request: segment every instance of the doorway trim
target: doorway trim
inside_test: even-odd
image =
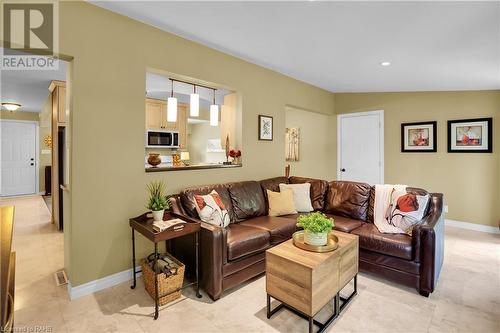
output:
[[[379,177],[383,185],[385,182],[384,173],[385,169],[384,162],[384,109],[370,111],[340,114],[337,115],[337,174],[337,179],[341,179],[341,174],[340,170],[342,151],[342,144],[341,139],[342,135],[341,121],[343,118],[354,117],[359,117],[371,115],[379,115],[379,127],[380,133],[379,146],[380,172]]]
[[[1,134],[1,125],[3,122],[16,123],[28,123],[35,124],[35,161],[36,165],[35,182],[35,192],[32,194],[26,194],[29,195],[39,195],[41,194],[40,190],[39,175],[40,164],[39,157],[40,159],[39,142],[39,121],[29,120],[4,119],[0,119],[0,136]],[[0,175],[0,191],[1,189],[1,177]],[[1,159],[1,146],[0,148],[0,161]],[[3,196],[0,195],[0,197],[5,197]],[[23,196],[22,194],[18,196]]]

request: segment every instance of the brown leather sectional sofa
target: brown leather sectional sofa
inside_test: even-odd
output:
[[[421,295],[427,296],[434,290],[442,264],[444,239],[443,196],[439,193],[432,193],[429,207],[422,224],[415,227],[411,236],[400,234],[381,234],[373,223],[374,187],[364,183],[341,181],[330,181],[298,177],[277,177],[260,181],[250,181],[194,187],[183,190],[180,195],[170,198],[173,211],[191,219],[198,219],[193,200],[193,194],[206,194],[214,189],[218,192],[230,215],[231,223],[226,229],[202,222],[200,260],[201,285],[214,301],[219,298],[223,292],[253,277],[265,272],[265,250],[290,238],[296,230],[296,215],[273,217],[267,215],[266,189],[279,192],[279,183],[311,183],[311,199],[313,208],[335,219],[335,229],[358,235],[360,248],[360,270],[380,275],[387,279],[417,288]],[[194,259],[191,240],[179,239],[174,242],[172,250],[183,261],[189,263]],[[409,193],[426,194],[425,190],[414,188],[408,188]]]

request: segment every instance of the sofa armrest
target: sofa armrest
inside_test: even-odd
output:
[[[223,278],[222,273],[222,268],[224,261],[224,254],[226,250],[225,241],[225,230],[218,226],[206,223],[198,219],[185,215],[173,213],[177,216],[192,222],[197,222],[201,224],[200,235],[200,258],[199,262],[200,272],[200,285],[212,299],[217,300],[220,296],[222,292],[222,282]]]
[[[203,222],[201,223],[200,242],[200,260],[201,284],[210,297],[215,300],[219,298],[222,292],[222,285],[223,277],[222,273],[223,261],[223,256],[225,252],[225,229]]]
[[[429,211],[422,223],[418,225],[413,229],[412,236],[412,241],[415,255],[414,260],[420,263],[420,286],[419,290],[421,294],[427,295],[433,291],[439,277],[444,257],[444,225],[443,202],[443,195],[440,193],[432,193]]]

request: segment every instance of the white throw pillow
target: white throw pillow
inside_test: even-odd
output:
[[[281,192],[285,189],[293,189],[295,208],[298,212],[309,212],[313,211],[310,195],[310,189],[311,185],[310,183],[296,184],[282,184],[279,184],[280,190]]]
[[[212,224],[217,225],[223,228],[227,227],[230,221],[228,213],[218,193],[214,189],[210,194],[204,195],[194,195],[193,200],[200,219],[204,222]]]

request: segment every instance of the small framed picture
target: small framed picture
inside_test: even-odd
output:
[[[448,153],[464,152],[485,153],[492,153],[492,118],[479,118],[477,119],[449,120],[448,123]]]
[[[259,140],[270,141],[274,140],[273,139],[273,117],[269,116],[261,115],[258,116],[259,126]]]
[[[437,152],[437,121],[428,121],[426,122],[405,123],[401,124],[401,152]]]

